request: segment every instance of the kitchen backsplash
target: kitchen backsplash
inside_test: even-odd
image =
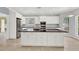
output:
[[[59,24],[46,24],[46,28],[49,29],[59,28]],[[40,28],[40,24],[37,24],[33,25],[23,25],[21,26],[27,28],[32,27],[38,29]]]
[[[59,28],[59,24],[46,24],[46,28],[49,29]],[[40,26],[41,25],[37,24],[36,23],[35,28],[40,28]]]
[[[59,24],[49,24],[45,26],[49,29],[58,28],[59,28]]]

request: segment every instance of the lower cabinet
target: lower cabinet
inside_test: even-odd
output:
[[[60,34],[60,36],[57,36],[56,39],[56,46],[64,46],[64,36]]]
[[[55,34],[49,33],[47,33],[47,45],[50,46],[56,46],[56,38]]]
[[[35,33],[35,45],[38,46],[46,46],[47,44],[47,34],[43,33],[38,32],[40,33]]]
[[[47,32],[49,33],[39,32],[32,33],[26,32],[28,33],[21,33],[21,44],[25,46],[64,46],[64,34],[62,33],[53,33]]]

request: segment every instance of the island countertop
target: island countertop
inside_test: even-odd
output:
[[[30,31],[22,30],[18,32],[59,32],[68,33],[68,31],[56,29],[48,29],[46,31],[42,31],[36,30]]]
[[[59,47],[64,47],[64,34],[65,32],[64,31],[60,32],[55,31],[54,33],[53,31],[51,32],[52,31],[42,32],[36,31],[38,32],[34,31],[24,31],[26,32],[21,32],[21,45],[24,46],[52,46],[56,47],[54,46]]]

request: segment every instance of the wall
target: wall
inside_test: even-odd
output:
[[[2,13],[8,15],[9,15],[9,9],[5,7],[0,7],[0,13]]]
[[[23,19],[23,16],[17,12],[14,13],[16,13],[16,17]]]
[[[3,33],[0,33],[0,36],[6,36],[3,38],[7,39],[12,38],[16,38],[16,13],[14,11],[10,10],[9,9],[4,7],[0,7],[0,16],[5,16],[7,19],[6,18],[7,22],[7,31]]]
[[[59,21],[60,27],[64,26],[62,24],[65,16],[74,15],[74,16],[78,16],[79,14],[79,9],[76,9],[76,10],[69,12],[64,13],[59,15]]]
[[[9,38],[11,39],[15,39],[16,37],[16,13],[15,12],[10,10],[9,13],[10,17],[9,15]]]
[[[66,13],[60,15],[60,21],[59,21],[61,29],[63,26],[63,21],[65,16],[67,16],[71,17],[70,18],[69,31],[69,36],[73,37],[78,39],[78,21],[79,9],[76,9],[76,10]],[[69,16],[70,15],[74,15],[73,16]]]
[[[22,15],[21,15],[17,12],[9,8],[9,38],[12,39],[16,39],[16,17],[21,18],[22,18]]]
[[[9,9],[4,7],[0,7],[0,16],[6,17],[7,22],[6,27],[7,25],[7,29],[6,32],[1,32],[0,35],[0,39],[2,37],[3,40],[4,38],[7,39],[9,38]]]
[[[0,33],[0,39],[2,36],[6,36],[3,38],[10,39],[16,39],[16,17],[21,18],[23,19],[22,15],[15,11],[9,8],[4,7],[0,7],[0,16],[5,16],[7,19],[7,31],[3,33]]]

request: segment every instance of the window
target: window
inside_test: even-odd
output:
[[[63,24],[65,30],[68,31],[69,31],[69,17],[66,16],[64,19]]]
[[[5,32],[6,30],[6,17],[0,17],[0,32]]]

